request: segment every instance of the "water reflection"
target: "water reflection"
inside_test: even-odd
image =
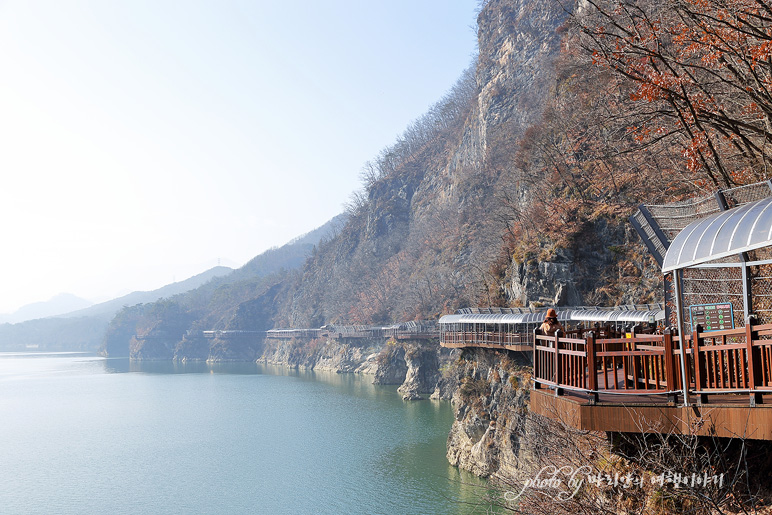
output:
[[[64,514],[137,513],[159,499],[173,499],[178,512],[241,513],[440,513],[464,515],[490,512],[483,500],[487,483],[447,465],[444,448],[454,413],[447,402],[403,402],[395,386],[374,386],[370,375],[298,370],[253,363],[222,363],[157,361],[133,362],[126,358],[103,358],[93,354],[0,355],[0,413],[13,424],[0,424],[0,440],[14,444],[0,446],[0,485],[13,485],[0,491],[3,513],[55,512]]]
[[[2,352],[0,356],[0,381],[23,380],[45,376],[50,377],[65,377],[75,375],[87,375],[93,373],[94,369],[98,369],[104,359],[91,353],[81,352]]]
[[[208,363],[204,361],[192,361],[184,362],[169,360],[138,361],[127,358],[106,358],[104,362],[104,368],[106,373],[127,373],[166,374],[199,374],[203,373],[226,374],[255,374],[262,373],[255,362],[236,362]]]
[[[130,362],[128,357],[124,358],[105,358],[103,363],[104,367],[106,373],[125,373],[130,372]]]

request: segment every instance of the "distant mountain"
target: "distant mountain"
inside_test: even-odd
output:
[[[93,304],[89,301],[68,293],[61,293],[46,301],[37,302],[26,305],[20,308],[13,313],[0,315],[0,323],[17,323],[29,320],[57,316],[66,313],[87,308]]]
[[[305,262],[314,247],[333,238],[345,224],[348,218],[347,214],[343,213],[336,216],[321,226],[307,233],[293,239],[283,246],[270,249],[252,259],[234,273],[234,279],[243,279],[255,276],[263,277],[279,271],[300,268]]]
[[[317,247],[335,237],[347,221],[347,214],[341,214],[311,232],[297,237],[280,247],[270,249],[257,256],[228,276],[217,278],[191,291],[150,304],[139,306],[128,305],[117,314],[108,327],[101,352],[110,356],[125,356],[130,354],[130,342],[135,335],[143,334],[143,341],[165,342],[161,345],[144,347],[144,342],[134,351],[146,359],[171,359],[174,355],[174,346],[189,332],[212,329],[264,330],[263,326],[250,325],[249,319],[261,323],[266,318],[259,313],[265,306],[259,303],[252,305],[251,301],[269,291],[277,291],[271,287],[289,275],[295,274],[312,255]],[[208,357],[209,349],[197,349],[196,359]],[[248,320],[242,320],[237,328],[230,323],[238,314]]]
[[[110,321],[125,308],[140,305],[150,306],[162,299],[176,298],[187,295],[191,298],[208,298],[213,295],[225,297],[240,295],[240,287],[250,288],[252,283],[275,273],[299,268],[306,260],[316,245],[333,237],[345,222],[345,215],[339,215],[319,228],[292,240],[284,246],[271,249],[257,256],[237,270],[222,266],[213,268],[183,281],[177,282],[152,291],[137,291],[116,299],[62,314],[54,318],[35,319],[15,324],[8,323],[0,325],[0,351],[31,349],[44,350],[67,350],[96,351],[103,342]]]
[[[63,314],[59,318],[66,318],[96,316],[108,314],[112,316],[125,306],[154,302],[160,299],[183,293],[201,286],[216,277],[227,276],[235,271],[231,268],[220,265],[185,280],[173,283],[151,291],[136,291],[115,299]]]
[[[0,351],[31,349],[48,350],[95,351],[99,345],[109,322],[124,306],[151,302],[196,288],[218,277],[230,274],[234,271],[227,267],[215,267],[183,281],[177,282],[149,292],[137,291],[113,300],[94,305],[88,306],[88,301],[81,300],[80,306],[70,303],[68,309],[60,310],[53,317],[50,310],[46,315],[31,319],[28,317],[19,323],[5,323],[0,326]],[[63,297],[58,305],[65,306],[69,300],[78,298],[67,294],[56,297],[47,303],[37,303],[20,309],[15,315],[23,310],[26,314],[33,312],[32,307],[40,305],[55,305],[53,301]],[[42,308],[36,312],[43,313]]]

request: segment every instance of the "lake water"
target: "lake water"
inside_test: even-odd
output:
[[[217,514],[250,513],[281,514],[486,514],[489,507],[479,502],[487,491],[483,482],[448,465],[445,456],[445,441],[454,416],[448,402],[403,402],[394,387],[373,386],[369,377],[299,372],[247,364],[212,365],[201,364],[135,363],[80,354],[34,354],[0,353],[0,514],[91,514],[194,513]]]

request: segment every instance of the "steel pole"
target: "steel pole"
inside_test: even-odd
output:
[[[685,328],[681,295],[680,282],[680,274],[681,270],[677,269],[673,272],[674,275],[673,280],[675,291],[675,296],[680,345],[681,367],[681,372],[682,388],[684,400],[684,406],[690,406],[686,369],[687,365],[685,349],[686,342],[685,333]]]

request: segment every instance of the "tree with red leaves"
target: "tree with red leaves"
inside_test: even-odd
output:
[[[640,144],[651,144],[666,140],[679,147],[696,186],[731,186],[769,178],[772,153],[772,3],[768,0],[675,0],[644,2],[632,0],[587,0],[574,18],[584,35],[583,44],[592,54],[594,62],[606,67],[633,85],[631,100],[648,104],[647,117],[628,128]]]

